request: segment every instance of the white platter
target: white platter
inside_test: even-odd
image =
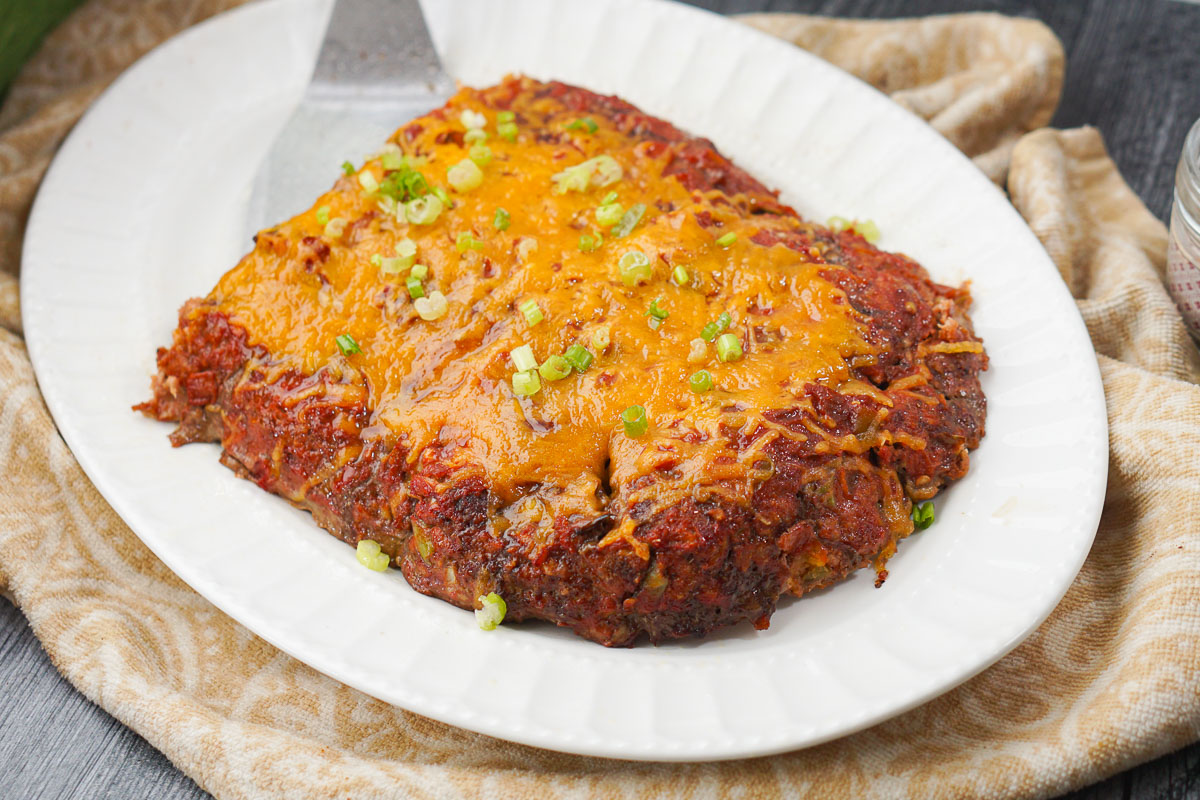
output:
[[[870,88],[804,52],[717,16],[658,1],[442,0],[425,4],[435,38],[451,73],[466,83],[485,86],[511,71],[564,80],[621,96],[714,143],[812,219],[838,214],[877,221],[886,248],[908,252],[944,281],[973,280],[976,322],[993,362],[983,384],[989,399],[988,434],[965,479],[938,499],[938,523],[902,544],[881,590],[867,573],[801,602],[783,604],[765,633],[743,626],[704,641],[610,651],[547,625],[508,626],[482,633],[470,614],[412,592],[398,572],[373,573],[358,566],[352,550],[315,527],[310,518],[218,465],[216,446],[168,447],[166,427],[129,411],[147,395],[155,348],[168,342],[182,301],[207,292],[249,245],[240,235],[250,175],[305,83],[329,8],[322,0],[267,0],[210,20],[151,52],[118,80],[77,125],[45,178],[28,227],[21,280],[26,337],[42,390],[62,434],[99,490],[154,552],[192,587],[263,638],[328,675],[406,709],[496,737],[569,752],[635,759],[696,760],[758,755],[806,746],[866,727],[944,692],[992,663],[1038,626],[1066,591],[1090,547],[1101,511],[1108,458],[1105,408],[1095,357],[1079,315],[1046,253],[1001,193],[932,129]]]

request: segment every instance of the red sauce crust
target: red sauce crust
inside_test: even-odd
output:
[[[350,543],[374,539],[416,590],[471,609],[485,587],[505,597],[509,620],[545,619],[605,645],[629,646],[643,636],[655,642],[709,632],[744,620],[764,629],[783,593],[799,594],[837,582],[856,569],[873,565],[883,581],[885,560],[912,530],[912,501],[928,499],[967,471],[969,453],[983,437],[986,403],[978,378],[988,361],[981,348],[956,349],[954,345],[977,343],[968,318],[969,293],[932,282],[922,267],[904,256],[879,251],[852,231],[835,232],[803,222],[764,187],[712,148],[618,99],[553,82],[540,89],[572,110],[604,118],[648,147],[671,147],[668,174],[691,190],[719,190],[767,221],[752,241],[763,249],[781,244],[829,267],[823,274],[867,321],[867,338],[879,347],[880,358],[854,368],[854,378],[874,388],[872,393],[845,393],[814,382],[803,386],[805,402],[768,411],[768,421],[800,435],[820,426],[827,436],[777,436],[763,448],[762,471],[747,504],[701,490],[663,510],[646,500],[622,510],[624,518],[558,515],[550,528],[518,525],[499,532],[489,525],[489,484],[455,441],[439,441],[412,453],[402,437],[389,446],[363,436],[373,421],[367,394],[353,369],[283,370],[209,299],[185,304],[172,347],[159,349],[153,399],[137,408],[160,420],[178,423],[172,444],[209,440],[223,445],[222,462],[259,486],[311,511],[318,524]],[[762,425],[739,422],[733,407],[725,433],[736,448],[748,448],[766,433]],[[630,477],[625,488],[647,488],[682,467],[666,453],[649,473]],[[506,109],[506,91],[518,97],[516,82],[490,89],[493,107]],[[855,442],[871,443],[882,414],[894,436],[856,451]],[[622,523],[633,523],[627,540],[613,540]],[[321,242],[316,241],[311,258],[319,263]],[[847,444],[830,450],[831,437]]]

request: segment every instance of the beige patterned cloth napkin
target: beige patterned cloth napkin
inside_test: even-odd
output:
[[[235,4],[237,0],[91,0],[47,41],[14,88],[0,114],[0,406],[4,418],[0,492],[0,585],[19,604],[56,666],[77,688],[148,739],[202,786],[220,798],[563,797],[1036,797],[1084,785],[1200,738],[1200,371],[1200,361],[1162,284],[1166,233],[1121,180],[1094,129],[1044,130],[1058,100],[1063,68],[1062,46],[1039,23],[980,14],[880,23],[763,14],[746,20],[849,69],[924,117],[1002,184],[1046,246],[1076,296],[1098,351],[1111,424],[1111,461],[1107,499],[1096,543],[1074,586],[1047,622],[1016,650],[976,678],[922,707],[848,738],[791,754],[737,762],[681,765],[616,762],[538,751],[449,727],[380,703],[297,663],[233,622],[182,583],[145,548],[90,485],[58,435],[38,393],[22,340],[16,293],[22,227],[37,185],[61,138],[108,82],[139,54],[188,24]]]

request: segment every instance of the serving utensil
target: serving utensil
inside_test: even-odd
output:
[[[399,125],[442,105],[454,91],[454,82],[441,66],[418,0],[335,0],[310,82],[301,100],[261,164],[253,182],[247,220],[250,234],[296,215],[330,186],[337,165],[347,158],[359,158],[378,149]]]

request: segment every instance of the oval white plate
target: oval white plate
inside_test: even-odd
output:
[[[205,293],[248,246],[240,236],[249,177],[305,82],[328,9],[322,0],[276,0],[254,4],[196,27],[147,55],[110,88],[71,134],[44,181],[27,231],[22,281],[26,336],[42,391],[66,441],[100,491],[155,553],[196,590],[262,637],[323,672],[384,700],[440,720],[514,741],[570,752],[637,759],[692,760],[760,755],[809,745],[857,730],[923,702],[972,676],[1013,647],[1049,614],[1076,574],[1095,534],[1105,486],[1107,441],[1103,396],[1093,352],[1078,313],[1045,252],[1000,192],[933,130],[870,88],[804,52],[714,15],[660,2],[441,1],[427,4],[431,27],[452,75],[480,86],[517,71],[615,93],[715,143],[813,219],[839,214],[878,221],[886,248],[908,252],[944,281],[973,280],[977,326],[990,352],[988,434],[965,479],[939,499],[937,525],[903,543],[882,590],[866,574],[798,603],[784,602],[765,633],[742,626],[704,641],[609,651],[547,625],[508,626],[481,633],[470,614],[412,592],[397,571],[379,575],[357,566],[353,551],[318,529],[308,517],[219,466],[215,445],[169,448],[166,428],[129,411],[147,395],[155,348],[168,342],[182,301]]]

